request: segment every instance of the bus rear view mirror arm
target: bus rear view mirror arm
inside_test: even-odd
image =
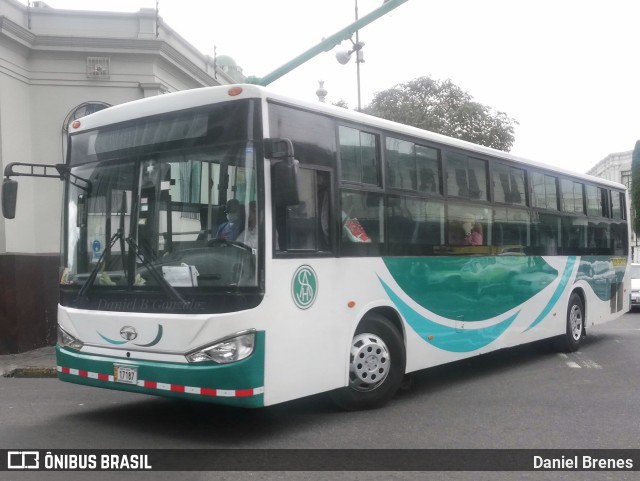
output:
[[[69,167],[64,164],[49,165],[45,164],[26,163],[14,162],[7,165],[4,170],[5,178],[3,182],[2,195],[2,206],[3,216],[8,219],[14,219],[17,201],[17,190],[18,186],[17,181],[10,178],[21,176],[30,177],[53,178],[60,180],[68,180],[73,185],[88,193],[92,190],[90,181],[82,178],[70,173]]]
[[[54,178],[61,180],[69,180],[69,183],[90,194],[91,190],[91,181],[77,176],[71,173],[68,165],[64,164],[48,164],[26,163],[15,162],[9,164],[5,167],[4,174],[6,178],[21,176],[31,177]]]
[[[20,176],[35,177],[56,178],[60,180],[64,180],[70,171],[67,166],[63,164],[48,164],[28,163],[14,162],[7,165],[4,170],[4,176],[7,178]]]

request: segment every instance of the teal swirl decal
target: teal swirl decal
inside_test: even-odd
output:
[[[113,345],[121,345],[125,344],[130,341],[128,341],[126,340],[122,341],[111,339],[105,336],[99,332],[97,332],[99,336],[107,342]]]
[[[623,282],[626,268],[626,259],[622,259],[622,264],[612,262],[618,259],[607,256],[581,256],[576,278],[577,281],[584,281],[589,285],[601,301],[611,301],[612,297],[617,296],[617,284]]]
[[[576,261],[576,257],[568,257],[563,274],[557,287],[549,301],[538,316],[523,332],[527,332],[541,322],[550,312],[558,301],[565,289],[569,281]]]
[[[379,277],[380,282],[390,298],[412,329],[423,339],[438,349],[451,352],[470,352],[481,348],[491,343],[501,336],[517,317],[519,311],[503,320],[491,326],[477,329],[458,329],[440,324],[423,316],[408,305]]]
[[[513,312],[558,279],[559,273],[540,256],[506,256],[410,257],[384,258],[385,265],[400,290],[419,306],[441,318],[450,319],[462,319],[466,322],[482,321],[497,318],[508,312]]]
[[[162,325],[158,325],[158,331],[156,337],[150,342],[146,344],[140,344],[134,343],[134,345],[141,347],[150,347],[155,345],[158,344],[163,334],[163,329]]]
[[[382,286],[412,329],[423,339],[439,349],[452,352],[470,352],[486,346],[500,337],[514,322],[520,313],[522,305],[554,283],[558,283],[549,301],[525,330],[530,330],[542,321],[554,307],[569,283],[577,257],[569,257],[562,273],[550,265],[540,256],[517,256],[468,256],[384,258],[384,262],[398,289],[397,293],[381,279]],[[477,322],[485,323],[490,319],[497,320],[490,326],[476,329],[472,326]],[[400,298],[399,293],[413,301],[417,307],[412,307]],[[447,319],[449,326],[441,324],[433,319]],[[522,319],[525,325],[530,321]],[[457,322],[460,328],[455,327]]]

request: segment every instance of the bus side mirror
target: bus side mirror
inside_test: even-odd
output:
[[[298,176],[298,161],[294,159],[279,161],[272,167],[273,181],[273,195],[276,206],[285,206],[296,205],[300,203],[299,197]]]
[[[299,204],[298,166],[299,162],[294,157],[294,149],[291,140],[285,138],[283,139],[267,139],[265,143],[265,153],[266,157],[276,161],[272,168],[273,184],[273,197],[276,206],[287,206]]]
[[[265,139],[265,156],[269,159],[275,160],[288,159],[294,159],[294,150],[293,145],[291,140],[286,138],[281,139]]]
[[[7,219],[11,219],[15,218],[16,205],[17,201],[17,191],[18,185],[17,181],[7,178],[5,178],[3,182],[2,189],[2,208],[3,216]]]

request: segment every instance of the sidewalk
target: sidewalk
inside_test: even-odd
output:
[[[0,355],[0,377],[57,377],[56,369],[55,346],[47,346],[38,349],[18,354]]]

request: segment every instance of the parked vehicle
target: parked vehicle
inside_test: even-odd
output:
[[[640,306],[640,264],[634,263],[631,270],[631,295],[630,310],[634,310],[636,307]]]

